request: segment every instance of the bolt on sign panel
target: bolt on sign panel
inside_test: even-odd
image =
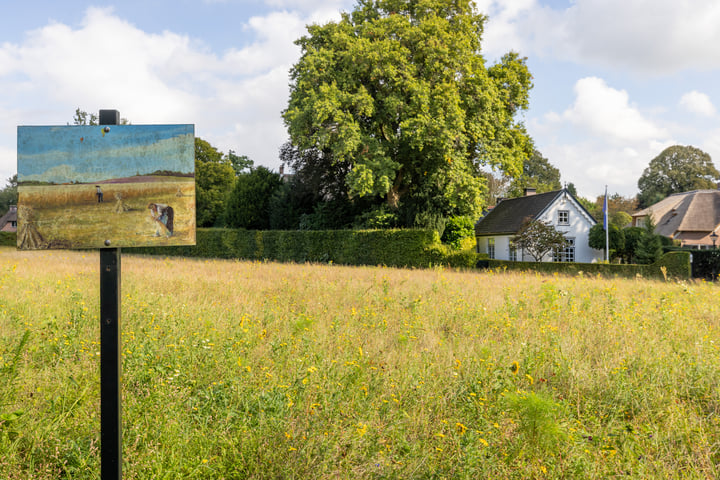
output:
[[[194,245],[196,221],[194,154],[194,125],[22,126],[18,126],[18,248],[26,250],[41,249],[84,249],[89,248]]]

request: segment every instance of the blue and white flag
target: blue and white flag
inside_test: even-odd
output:
[[[603,213],[603,227],[605,231],[608,231],[608,211],[607,190],[607,185],[606,187],[602,211]]]

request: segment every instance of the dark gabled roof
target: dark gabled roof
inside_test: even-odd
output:
[[[514,234],[519,231],[524,221],[527,217],[536,218],[559,196],[565,191],[563,190],[555,191],[503,200],[497,205],[484,217],[477,222],[475,228],[476,236],[500,234]]]

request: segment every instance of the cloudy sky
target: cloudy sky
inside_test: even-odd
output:
[[[304,33],[305,25],[339,18],[339,12],[353,9],[355,0],[106,0],[102,2],[81,0],[39,0],[6,4],[0,17],[0,183],[16,172],[17,125],[63,125],[71,121],[76,107],[91,112],[113,107],[134,124],[195,123],[195,133],[225,152],[230,149],[276,171],[279,166],[278,149],[287,137],[280,115],[288,100],[288,70],[300,54],[293,41]],[[574,182],[580,194],[593,199],[605,189],[628,196],[637,193],[637,180],[651,159],[666,147],[677,144],[697,146],[710,154],[720,167],[720,1],[705,0],[476,0],[479,8],[489,16],[482,48],[489,65],[510,49],[525,55],[534,80],[529,109],[522,118],[538,149],[561,171],[563,182]]]

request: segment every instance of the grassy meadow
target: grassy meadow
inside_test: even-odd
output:
[[[149,181],[133,183],[100,183],[105,198],[102,204],[97,202],[95,184],[39,186],[21,186],[19,203],[32,209],[34,226],[50,246],[73,248],[103,248],[105,239],[111,239],[112,245],[133,246],[158,246],[194,243],[195,215],[195,187],[193,178],[175,177],[159,177],[159,181]],[[148,203],[160,203],[172,206],[175,213],[175,230],[172,237],[155,236],[156,226],[149,216]]]
[[[354,478],[717,478],[720,474],[720,307],[717,285],[493,272],[468,272],[151,258],[125,254],[122,264],[124,472],[125,479]],[[99,262],[97,253],[60,251],[21,252],[0,247],[0,479],[99,479]]]

